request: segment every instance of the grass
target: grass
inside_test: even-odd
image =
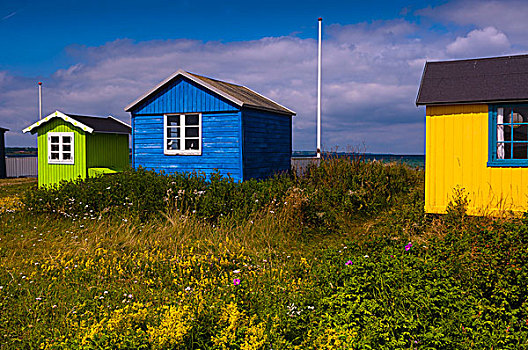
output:
[[[37,184],[37,178],[10,178],[8,179],[0,179],[0,197],[4,197],[11,196],[20,195],[25,192],[29,188]]]
[[[3,348],[35,348],[224,349],[405,349],[409,348],[476,349],[488,348],[517,349],[526,347],[528,339],[528,260],[528,221],[522,218],[496,219],[468,217],[464,209],[465,202],[456,200],[446,216],[428,217],[423,212],[423,172],[395,164],[387,165],[332,159],[301,179],[275,179],[241,188],[221,181],[195,192],[203,206],[184,213],[178,203],[140,221],[141,212],[116,210],[69,217],[57,213],[62,192],[54,192],[45,210],[28,211],[27,207],[13,206],[0,212],[0,342]],[[244,216],[207,206],[216,198],[215,203],[232,203],[230,207],[245,212]],[[77,184],[79,192],[106,189],[109,185],[89,182]],[[247,205],[242,208],[228,198],[228,192]],[[166,179],[147,176],[159,188]],[[13,199],[13,192],[0,192],[6,198]],[[269,199],[258,191],[275,193]],[[71,201],[73,190],[63,197]]]

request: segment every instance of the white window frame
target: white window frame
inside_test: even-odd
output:
[[[190,113],[180,114],[164,114],[163,133],[164,135],[163,142],[164,155],[202,155],[202,113]],[[185,150],[185,144],[186,138],[185,131],[186,127],[185,122],[185,115],[198,115],[198,150]],[[180,125],[176,128],[180,128],[179,144],[180,148],[178,150],[168,149],[167,145],[168,137],[167,132],[168,128],[167,121],[170,116],[180,116]],[[197,137],[191,137],[194,139]]]
[[[74,132],[47,132],[48,158],[48,164],[74,164],[75,142],[75,137]],[[59,153],[59,159],[52,159],[51,155],[52,153],[52,145],[51,138],[53,137],[59,137],[59,151],[53,151],[53,153]],[[63,142],[63,136],[69,136],[71,141],[70,146],[70,152],[65,152],[63,149],[63,145],[66,145]],[[68,153],[72,154],[71,155],[70,159],[64,159],[64,153]]]

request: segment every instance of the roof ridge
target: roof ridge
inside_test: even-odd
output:
[[[186,71],[189,74],[194,76],[198,78],[203,78],[217,82],[235,86],[238,87],[245,87],[245,86],[226,81],[208,77],[206,76],[197,74],[192,72]]]
[[[111,116],[102,117],[104,116],[97,116],[89,115],[79,114],[69,113],[61,112],[64,114],[68,116],[75,117],[73,116],[82,117],[94,118],[103,119],[107,119]]]
[[[461,62],[470,61],[477,61],[492,60],[509,59],[520,58],[524,58],[528,57],[528,54],[519,54],[515,55],[508,55],[492,57],[467,58],[461,59],[437,60],[439,61],[426,61],[426,64],[434,63],[432,64],[441,63]]]

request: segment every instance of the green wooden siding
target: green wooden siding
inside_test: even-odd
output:
[[[71,180],[80,177],[85,178],[87,173],[85,151],[86,133],[67,122],[58,118],[54,119],[40,126],[38,130],[38,182],[39,186],[57,183],[63,180]],[[74,132],[74,164],[48,164],[48,141],[47,132]]]
[[[95,133],[93,134],[88,134],[86,138],[86,157],[87,168],[98,168],[107,167],[120,170],[123,170],[129,166],[129,148],[128,135],[101,133]]]

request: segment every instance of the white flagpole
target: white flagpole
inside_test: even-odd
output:
[[[322,39],[321,36],[322,18],[318,18],[318,66],[317,89],[317,158],[321,158],[321,70],[322,56],[321,43]]]
[[[38,86],[39,90],[38,89],[39,97],[39,120],[43,119],[42,118],[42,82],[38,82]]]

